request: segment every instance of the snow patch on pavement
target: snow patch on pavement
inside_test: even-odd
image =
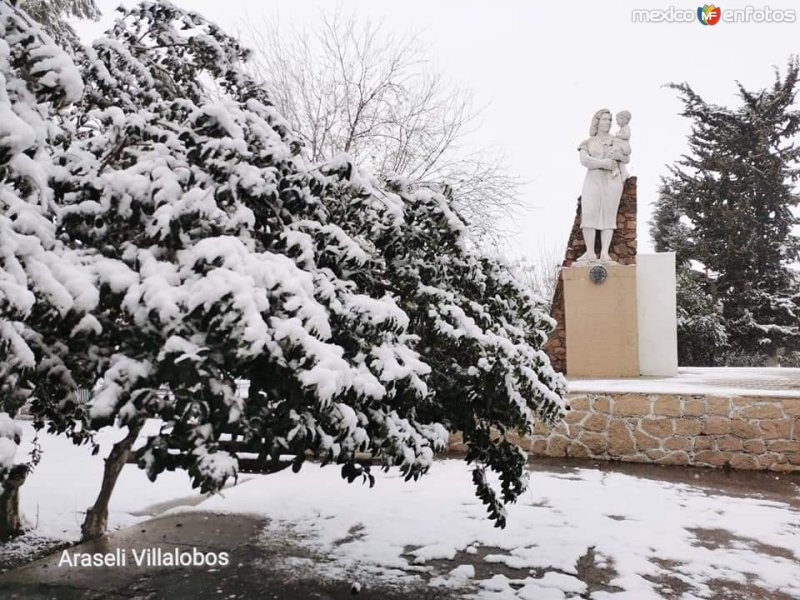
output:
[[[287,470],[268,476],[255,476],[204,500],[192,487],[186,473],[163,473],[154,484],[134,465],[125,465],[111,501],[110,526],[111,530],[145,520],[148,507],[186,502],[170,511],[201,510],[262,515],[270,521],[263,539],[297,541],[312,555],[311,575],[344,578],[366,584],[372,579],[391,586],[423,582],[489,599],[570,598],[589,593],[592,598],[661,598],[668,579],[689,589],[687,597],[710,597],[715,580],[723,580],[800,598],[800,513],[788,503],[760,498],[724,495],[705,488],[588,469],[559,472],[532,471],[529,491],[510,509],[507,529],[494,528],[473,489],[468,465],[459,460],[435,461],[430,473],[417,482],[405,482],[400,472],[376,472],[375,488],[343,482],[338,468],[308,464],[296,475]],[[22,509],[32,530],[28,539],[78,540],[84,510],[93,503],[100,485],[104,457],[127,430],[108,428],[99,432],[100,454],[92,456],[88,447],[76,447],[65,437],[40,434],[43,458],[21,490]],[[602,587],[591,583],[579,565],[590,554],[596,567],[612,574]],[[34,428],[22,421],[23,441],[20,454],[29,450]]]
[[[659,578],[670,577],[683,580],[697,598],[710,595],[709,581],[722,579],[800,597],[800,514],[787,504],[755,498],[714,495],[692,486],[585,469],[569,473],[532,472],[530,491],[510,509],[507,529],[495,529],[473,493],[467,466],[458,460],[437,461],[428,476],[415,483],[405,483],[397,473],[379,473],[374,489],[342,483],[338,470],[308,465],[297,475],[285,472],[254,479],[199,504],[198,510],[254,513],[270,518],[272,534],[289,529],[308,547],[331,561],[318,567],[338,577],[368,574],[383,581],[415,579],[420,569],[433,561],[454,561],[448,573],[426,567],[433,585],[468,587],[480,598],[571,598],[587,592],[586,584],[578,578],[578,562],[592,547],[600,565],[611,566],[617,574],[608,584],[621,592],[594,590],[592,598],[661,598]],[[499,575],[476,581],[474,566],[458,563],[481,547],[494,549],[481,560],[486,563],[499,563],[521,571],[518,580]],[[698,537],[698,531],[727,531],[729,543],[708,544]]]

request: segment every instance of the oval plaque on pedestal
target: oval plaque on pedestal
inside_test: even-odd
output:
[[[607,269],[601,265],[596,265],[590,269],[589,274],[591,281],[597,284],[601,284],[607,279],[608,273]]]

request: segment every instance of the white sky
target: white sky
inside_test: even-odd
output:
[[[587,137],[590,118],[598,108],[630,109],[633,153],[629,169],[638,179],[640,252],[651,250],[648,223],[660,176],[665,173],[665,165],[674,161],[685,151],[689,122],[677,115],[681,107],[673,91],[662,87],[664,83],[688,81],[707,100],[723,104],[735,102],[735,79],[749,88],[771,84],[774,65],[783,69],[790,54],[800,52],[800,15],[794,24],[724,23],[705,27],[698,22],[666,24],[631,23],[632,8],[676,8],[696,10],[698,2],[617,1],[610,3],[575,0],[568,2],[445,0],[342,0],[338,2],[314,0],[177,0],[177,4],[200,12],[232,33],[240,29],[243,18],[251,22],[278,17],[284,24],[314,27],[322,11],[340,7],[384,22],[389,28],[419,33],[438,69],[453,81],[473,91],[477,105],[488,104],[471,142],[477,147],[489,146],[506,154],[509,170],[528,181],[523,198],[526,206],[515,221],[511,250],[536,262],[542,247],[557,247],[561,256],[572,222],[584,172],[578,161],[577,145]],[[111,24],[118,0],[96,0],[104,15],[100,23],[75,23],[83,38],[90,40]],[[777,0],[769,5],[772,9],[800,8],[790,0]],[[723,10],[761,3],[723,2]]]

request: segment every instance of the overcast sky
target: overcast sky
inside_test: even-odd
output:
[[[705,27],[698,22],[647,24],[631,22],[632,8],[678,8],[696,11],[698,3],[676,2],[584,1],[560,2],[449,0],[343,0],[337,3],[319,0],[176,0],[179,5],[196,10],[231,32],[240,31],[243,18],[252,23],[277,18],[287,25],[315,27],[322,11],[340,6],[373,19],[382,19],[388,27],[419,34],[439,70],[453,81],[473,91],[478,105],[487,105],[472,141],[476,148],[489,146],[506,154],[509,170],[529,182],[524,191],[525,208],[515,221],[511,251],[536,261],[543,247],[564,246],[585,172],[578,162],[577,145],[588,136],[589,119],[598,108],[632,111],[632,155],[629,171],[638,177],[640,252],[652,249],[647,223],[665,165],[675,161],[685,149],[689,123],[677,114],[681,106],[673,91],[662,87],[664,83],[688,81],[706,99],[720,104],[735,103],[735,79],[752,88],[771,84],[774,65],[783,69],[790,54],[800,52],[800,23],[725,23]],[[83,37],[90,41],[111,23],[118,0],[96,0],[104,15],[100,23],[74,23]],[[773,9],[796,8],[790,0],[768,4]],[[745,8],[748,2],[724,3],[722,9]]]

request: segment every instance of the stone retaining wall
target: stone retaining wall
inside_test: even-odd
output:
[[[550,431],[538,425],[533,436],[519,441],[531,455],[555,457],[570,457],[677,465],[687,465],[787,472],[800,472],[800,398],[792,399],[753,397],[736,397],[623,394],[571,394],[568,398],[571,408],[564,421]]]

